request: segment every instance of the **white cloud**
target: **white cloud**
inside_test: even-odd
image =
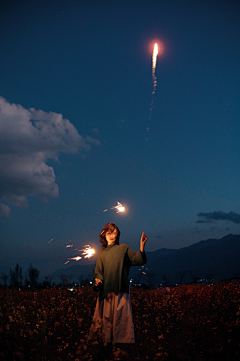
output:
[[[10,214],[11,211],[9,206],[3,203],[0,203],[0,217],[4,217],[8,218]]]
[[[59,152],[70,153],[78,153],[80,149],[88,150],[92,144],[100,144],[97,140],[90,137],[84,139],[69,120],[63,118],[62,114],[51,112],[48,113],[34,108],[26,109],[20,105],[12,104],[8,103],[4,98],[0,97],[0,200],[14,205],[18,207],[26,207],[28,204],[27,197],[34,195],[46,198],[56,198],[59,194],[58,186],[55,182],[54,168],[46,164],[47,159],[53,159],[57,160]],[[9,215],[11,209],[7,206],[0,211]],[[7,210],[9,208],[9,214]]]

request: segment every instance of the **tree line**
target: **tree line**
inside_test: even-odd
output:
[[[9,274],[2,272],[0,278],[3,282],[3,286],[5,289],[9,287],[11,289],[46,288],[54,286],[59,287],[67,287],[74,286],[71,275],[67,275],[61,274],[58,276],[60,281],[56,286],[55,282],[52,282],[52,276],[46,276],[42,282],[39,282],[39,277],[40,271],[30,263],[29,267],[25,273],[24,278],[23,275],[22,267],[17,263],[14,269],[10,268]],[[83,286],[87,285],[92,284],[92,275],[89,275],[85,277],[81,275],[77,278],[79,283],[78,286]]]
[[[31,263],[25,274],[23,280],[23,276],[22,267],[21,268],[17,262],[15,269],[10,268],[10,272],[9,275],[3,272],[2,273],[0,277],[4,284],[5,289],[7,287],[8,279],[9,281],[9,287],[12,289],[22,289],[23,287],[27,288],[28,287],[36,288],[38,285],[38,280],[40,272],[37,268],[33,267]]]

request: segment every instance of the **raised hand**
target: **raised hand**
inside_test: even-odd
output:
[[[143,231],[140,242],[140,251],[143,252],[144,252],[145,243],[146,243],[148,238],[147,237]]]

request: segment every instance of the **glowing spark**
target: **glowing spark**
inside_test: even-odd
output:
[[[95,250],[88,245],[85,245],[83,249],[80,250],[76,249],[75,250],[79,252],[82,252],[81,256],[74,257],[70,258],[67,259],[70,260],[64,263],[66,264],[71,260],[79,261],[80,259],[85,258],[90,258],[94,256],[95,252]]]
[[[117,213],[122,212],[124,212],[129,218],[134,224],[134,222],[127,213],[126,214],[125,208],[121,203],[117,201],[117,206],[112,207],[111,209],[117,209]],[[107,209],[102,212],[104,212],[108,211],[108,209]]]
[[[125,207],[123,206],[122,205],[120,202],[117,202],[117,206],[110,208],[113,209],[117,209],[117,213],[121,212],[125,212]]]
[[[89,258],[93,257],[94,253],[95,255],[95,250],[88,245],[87,245],[83,247],[87,247],[86,248],[79,251],[83,251],[82,254],[83,257],[85,258]]]
[[[83,258],[79,256],[78,257],[68,258],[69,260],[73,260],[78,261]]]
[[[147,128],[147,132],[149,132],[149,126],[152,114],[152,113],[154,106],[154,102],[153,95],[155,94],[157,85],[157,79],[155,74],[157,61],[158,49],[158,45],[159,44],[155,43],[152,56],[152,75],[153,85],[152,98],[150,106],[150,112],[148,120],[148,124],[146,130]],[[147,136],[146,140],[147,142],[149,138]]]
[[[66,249],[67,248],[73,247],[73,243],[72,245],[66,245]]]
[[[155,74],[157,60],[158,50],[158,45],[159,44],[155,43],[152,57],[152,75],[154,82],[154,86],[155,84],[156,79]]]
[[[52,239],[47,243],[49,243],[54,240]]]

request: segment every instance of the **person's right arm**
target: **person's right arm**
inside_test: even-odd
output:
[[[97,278],[95,278],[95,286],[97,287],[101,285],[102,284],[102,280],[101,280]]]
[[[97,261],[96,263],[94,276],[95,280],[95,286],[97,287],[101,285],[103,281],[103,265],[101,255],[101,250],[98,255]]]

